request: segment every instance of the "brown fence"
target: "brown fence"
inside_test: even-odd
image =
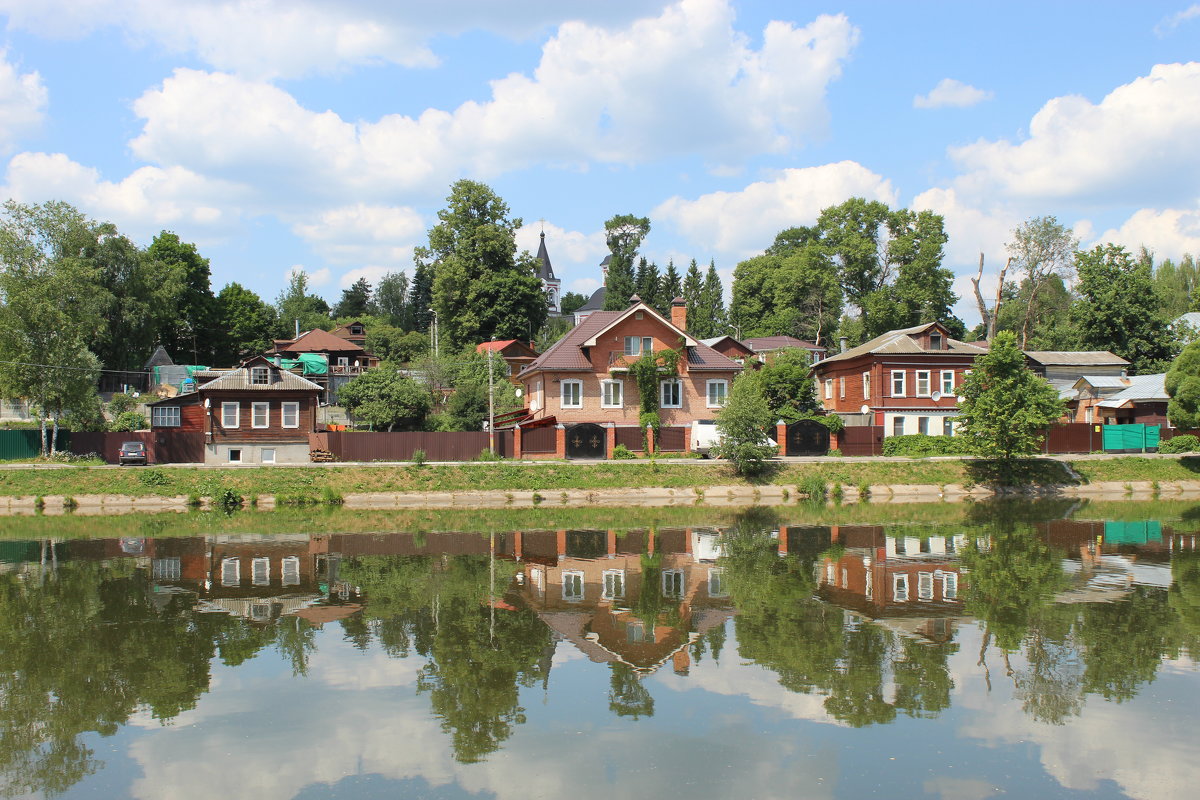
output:
[[[661,427],[655,446],[657,450],[663,452],[683,452],[686,448],[686,440],[688,428],[683,426],[677,426],[673,427]]]
[[[839,448],[844,456],[877,456],[882,454],[884,430],[883,426],[847,426],[838,435]]]
[[[72,433],[70,452],[80,455],[95,453],[99,455],[108,463],[118,463],[119,448],[123,441],[143,441],[146,445],[148,461],[152,463],[202,463],[204,459],[204,434],[200,432],[156,431],[106,433],[98,432],[84,432]]]
[[[490,448],[488,432],[328,432],[315,435],[339,461],[410,461],[417,450],[423,450],[427,461],[471,461]],[[496,453],[506,457],[512,456],[513,431],[497,431],[495,435]]]
[[[522,437],[521,444],[523,453],[539,454],[556,452],[556,428],[553,424],[529,428],[522,428]]]
[[[644,448],[643,440],[644,430],[639,426],[626,427],[615,427],[615,445],[624,445],[628,450],[635,451],[642,451]]]
[[[1086,423],[1069,423],[1051,426],[1043,440],[1042,452],[1049,454],[1080,453],[1098,452],[1104,450],[1103,443],[1102,425]]]

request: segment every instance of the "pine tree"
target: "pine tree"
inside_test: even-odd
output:
[[[660,281],[660,290],[657,308],[665,313],[669,312],[670,306],[675,298],[682,296],[682,280],[672,260],[669,260],[667,268]]]
[[[409,289],[408,300],[402,327],[407,330],[427,332],[431,322],[432,293],[433,275],[432,268],[426,263],[418,262],[415,268],[412,282]]]
[[[650,221],[646,218],[639,218],[629,214],[615,216],[605,223],[606,243],[611,253],[606,280],[605,310],[622,310],[628,306],[630,297],[637,292],[634,263],[638,248],[650,229]]]
[[[706,274],[702,293],[703,301],[702,308],[711,327],[708,337],[723,336],[727,331],[727,317],[723,294],[723,286],[715,267],[715,263],[710,261],[710,265]]]
[[[644,302],[658,310],[663,311],[656,305],[660,291],[660,277],[656,263],[650,262],[643,256],[640,260],[636,276],[637,293]]]
[[[707,321],[703,319],[704,281],[694,258],[690,264],[683,282],[682,296],[686,303],[688,324],[688,332],[699,338],[708,338],[708,328]]]

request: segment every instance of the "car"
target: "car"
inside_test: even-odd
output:
[[[705,419],[692,422],[691,434],[692,440],[691,451],[706,457],[716,457],[714,450],[719,444],[721,439],[715,420]],[[778,446],[775,440],[769,437],[764,437],[765,441],[761,443],[774,447]]]
[[[125,441],[120,446],[118,456],[118,463],[121,465],[148,465],[148,456],[145,443],[141,441]]]

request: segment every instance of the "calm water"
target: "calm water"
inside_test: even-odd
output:
[[[45,534],[0,540],[0,796],[312,799],[343,798],[881,797],[1193,797],[1200,782],[1200,668],[1200,508],[1132,505],[1024,505],[881,509],[823,515],[758,510],[680,525],[649,524],[622,510],[588,529],[534,525],[523,531],[386,533],[386,515],[329,517],[297,534],[240,534],[238,516],[195,535],[147,536],[144,519],[69,520],[70,538],[55,538],[55,520],[41,520]],[[176,516],[154,524],[165,532],[185,526]]]

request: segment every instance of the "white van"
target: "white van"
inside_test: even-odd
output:
[[[693,421],[691,429],[691,451],[707,457],[715,457],[713,450],[720,443],[721,437],[714,419]],[[773,438],[767,437],[765,443],[776,448],[777,444]]]

